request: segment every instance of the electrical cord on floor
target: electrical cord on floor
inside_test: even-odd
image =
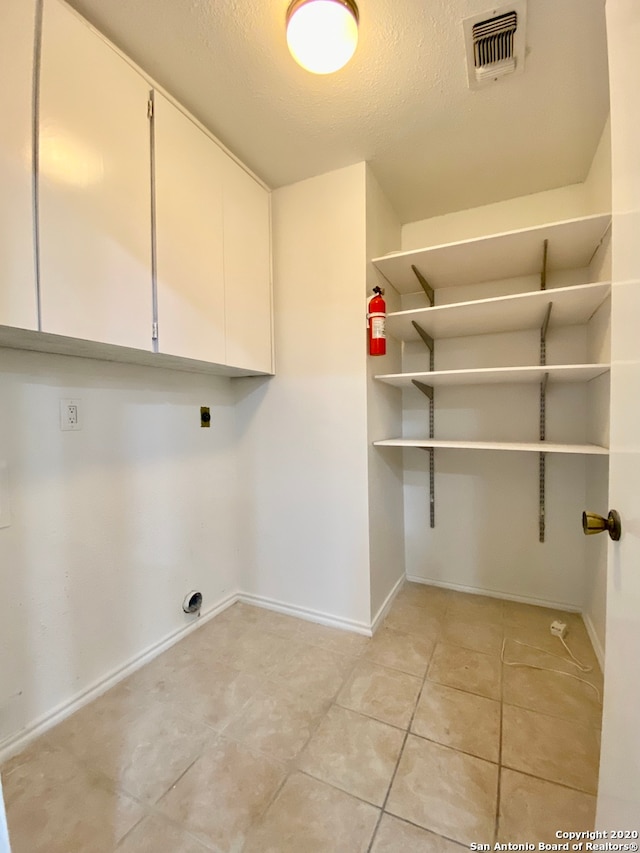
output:
[[[602,705],[601,694],[597,686],[585,679],[567,672],[555,669],[551,669],[533,664],[521,662],[510,662],[505,659],[505,648],[508,638],[504,638],[501,653],[501,662],[507,666],[520,667],[524,667],[547,672],[552,672],[578,681],[586,684],[594,690],[597,696],[598,703]],[[590,672],[594,668],[585,665],[580,662],[571,651],[565,641],[563,637],[558,637],[569,654],[570,659],[564,657],[532,645],[513,639],[510,641],[517,644],[558,658],[564,662],[576,666],[582,673]]]
[[[578,668],[581,671],[585,673],[593,671],[593,667],[581,663],[575,656],[571,650],[562,636],[558,636],[558,638],[570,656],[572,660],[567,662],[572,664]]]

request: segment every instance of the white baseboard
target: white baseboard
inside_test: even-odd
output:
[[[583,612],[582,617],[602,672],[604,672],[605,658],[604,649],[601,640],[590,617],[587,613]]]
[[[324,612],[297,606],[263,596],[240,592],[234,592],[207,610],[194,622],[180,628],[146,649],[85,689],[38,718],[23,729],[0,743],[0,764],[22,750],[32,741],[80,709],[236,602],[239,601],[316,623],[349,631],[371,637],[386,615],[406,579],[403,575],[396,582],[370,624],[364,622],[340,618]],[[459,591],[566,610],[579,611],[575,606],[478,588],[413,576],[405,576],[408,581],[447,588]],[[604,658],[602,647],[590,619],[582,614],[597,656],[602,666]]]
[[[581,612],[581,608],[573,604],[569,604],[565,602],[558,602],[527,596],[516,595],[509,593],[464,585],[444,582],[442,581],[407,575],[406,579],[411,582],[440,587],[457,591],[485,596],[499,599],[508,600],[572,612]]]
[[[21,751],[31,742],[98,697],[119,682],[146,664],[230,606],[238,600],[238,593],[235,592],[202,613],[199,618],[173,632],[158,642],[150,646],[85,689],[41,716],[15,734],[0,743],[0,764]]]
[[[372,636],[371,626],[363,622],[339,618],[322,612],[285,603],[271,598],[245,593],[239,593],[237,597],[240,601],[284,614],[331,627],[339,628],[367,636]]]
[[[387,614],[392,605],[395,598],[405,582],[405,577],[403,574],[398,580],[389,593],[381,606],[372,621],[371,630],[372,636],[376,632],[379,626]]]

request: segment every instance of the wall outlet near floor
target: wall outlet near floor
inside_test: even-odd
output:
[[[563,621],[556,620],[551,623],[550,630],[552,635],[557,636],[561,638],[565,638],[567,631],[567,625]]]
[[[82,428],[81,421],[81,412],[80,407],[81,401],[78,399],[60,399],[60,429],[64,431],[79,430]]]

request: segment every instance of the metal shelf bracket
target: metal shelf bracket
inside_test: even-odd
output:
[[[544,544],[545,538],[546,482],[546,454],[542,451],[539,455],[539,542]],[[546,440],[546,392],[549,375],[547,371],[540,385],[539,400],[539,438],[542,443]],[[540,366],[546,366],[546,339],[553,303],[549,302],[540,333]],[[545,271],[546,267],[547,241],[545,241]]]
[[[434,371],[434,348],[435,344],[433,339],[416,321],[412,321],[413,326],[429,350],[430,352],[430,363],[429,370]]]
[[[540,332],[540,365],[546,365],[546,340],[553,302],[549,302],[543,323]]]
[[[415,265],[411,265],[412,270],[416,276],[425,293],[427,297],[431,307],[433,307],[435,303],[435,296],[433,288],[429,284],[425,278],[417,268]]]
[[[433,386],[431,386],[414,379],[411,383],[429,398],[428,399],[432,402],[434,398],[434,390]],[[433,438],[433,435],[429,435],[429,438]]]
[[[434,448],[429,448],[429,487],[430,527],[435,528],[435,479]],[[429,438],[434,438],[434,392],[433,387],[412,379],[415,386],[429,398]],[[416,322],[412,321],[413,326],[429,350],[430,354],[429,367],[430,372],[434,370],[434,339]],[[416,266],[412,264],[412,269],[424,291],[431,307],[435,305],[435,294],[433,289]]]
[[[429,502],[430,528],[435,528],[435,469],[434,448],[425,448],[429,454]],[[429,399],[429,438],[434,438],[434,410],[435,406],[434,395],[434,387],[414,379],[411,383]],[[431,359],[433,359],[433,351],[431,351]]]

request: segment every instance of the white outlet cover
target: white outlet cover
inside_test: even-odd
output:
[[[9,485],[8,468],[6,462],[0,462],[0,528],[10,527],[11,523],[11,517],[9,493]]]
[[[81,400],[74,398],[60,399],[60,429],[64,431],[76,431],[82,429]],[[75,408],[76,415],[75,422],[71,414],[72,408]]]

